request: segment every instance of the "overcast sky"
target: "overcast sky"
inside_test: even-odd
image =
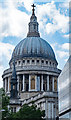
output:
[[[65,2],[57,2],[50,0],[47,2],[49,0],[42,0],[42,2],[39,0],[38,1],[37,3],[37,0],[0,0],[0,83],[1,81],[0,87],[2,87],[2,74],[5,69],[9,68],[9,66],[8,64],[11,58],[12,52],[14,48],[20,41],[26,37],[28,30],[28,24],[30,20],[30,18],[32,11],[32,10],[31,6],[34,2],[36,6],[36,10],[35,10],[38,22],[39,22],[39,30],[41,37],[47,41],[52,47],[55,53],[56,58],[58,62],[58,68],[62,69],[64,66],[68,58],[69,54],[69,4],[68,0],[62,0]]]

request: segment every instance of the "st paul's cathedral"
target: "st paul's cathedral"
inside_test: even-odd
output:
[[[17,112],[24,104],[29,104],[27,105],[31,106],[33,101],[36,106],[42,110],[45,110],[45,117],[49,119],[53,119],[55,120],[56,116],[58,116],[58,77],[61,71],[57,67],[58,63],[55,56],[54,52],[52,48],[48,42],[42,38],[40,36],[39,29],[38,31],[39,25],[37,21],[37,18],[35,14],[34,4],[33,3],[32,8],[33,6],[32,13],[29,24],[28,23],[29,28],[28,33],[26,38],[19,42],[13,51],[11,59],[9,63],[9,69],[6,69],[3,73],[2,78],[3,76],[3,86],[7,95],[10,96],[10,105],[12,109],[13,112]]]

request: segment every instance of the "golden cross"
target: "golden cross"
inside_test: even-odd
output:
[[[37,7],[33,4],[34,5],[30,5],[33,7],[32,11],[32,15],[34,15],[34,13],[35,9],[33,8]]]

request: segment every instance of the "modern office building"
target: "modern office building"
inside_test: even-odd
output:
[[[61,71],[57,67],[58,64],[53,50],[52,48],[47,41],[41,38],[38,29],[38,24],[36,15],[35,17],[34,7],[35,7],[33,4],[32,14],[29,24],[29,28],[28,32],[27,37],[20,42],[18,43],[13,52],[12,57],[9,63],[10,67],[10,68],[4,71],[3,76],[3,84],[6,94],[10,95],[10,104],[14,113],[15,110],[17,112],[23,104],[27,103],[25,104],[31,105],[33,101],[41,110],[45,110],[45,117],[51,119],[55,119],[58,114],[58,77]]]
[[[62,71],[58,79],[59,91],[59,118],[61,118],[61,120],[71,120],[71,56],[70,56]]]

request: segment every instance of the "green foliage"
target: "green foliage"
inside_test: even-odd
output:
[[[2,88],[0,88],[0,111],[2,108]]]
[[[1,94],[2,96],[0,99],[1,102],[2,100],[2,105],[1,109],[6,110],[2,112],[2,120],[44,120],[42,119],[45,115],[45,111],[42,111],[38,108],[37,108],[36,104],[35,106],[33,102],[32,105],[33,106],[28,106],[27,104],[23,105],[21,109],[16,113],[10,113],[10,111],[8,109],[9,102],[10,98],[6,95],[4,90],[2,89],[0,89],[1,92],[0,93],[3,93]]]
[[[7,107],[9,104],[9,98],[5,93],[4,89],[2,87],[0,90],[0,101],[2,104],[0,107],[0,110],[2,110],[2,119],[6,118],[9,114],[8,107]],[[1,101],[2,101],[3,102],[1,102]]]
[[[45,116],[45,112],[40,110],[39,108],[38,110],[36,105],[29,106],[26,104],[24,105],[23,106],[19,111],[20,112],[14,113],[12,114],[11,117],[13,120],[17,119],[18,120],[41,120],[43,119],[41,118]]]

